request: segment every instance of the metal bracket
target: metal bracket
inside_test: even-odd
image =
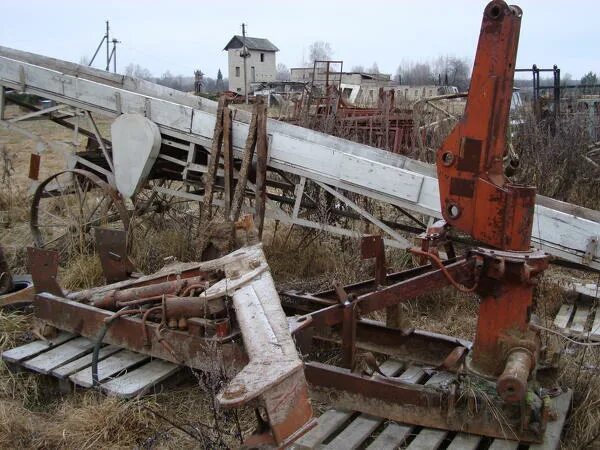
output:
[[[59,256],[58,252],[34,247],[27,247],[28,263],[35,289],[36,294],[44,292],[59,296],[63,296],[62,290],[58,284],[57,279]]]
[[[135,271],[135,267],[129,258],[127,252],[127,231],[97,227],[94,228],[96,242],[102,268],[107,283],[112,283],[122,281],[128,279],[131,273]]]

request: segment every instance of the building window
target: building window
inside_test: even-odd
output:
[[[265,54],[264,53],[260,53],[260,61],[263,62],[264,62],[264,58]]]
[[[235,68],[235,75],[236,77],[240,77],[240,68],[241,67],[237,66]]]
[[[255,82],[256,81],[255,68],[254,66],[251,66],[251,82]]]

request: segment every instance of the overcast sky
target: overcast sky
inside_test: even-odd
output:
[[[192,75],[197,67],[214,79],[219,67],[227,77],[227,58],[223,48],[233,34],[241,34],[240,23],[248,23],[248,36],[269,38],[280,50],[276,59],[290,67],[299,66],[307,55],[308,46],[317,39],[329,42],[334,52],[334,58],[344,60],[345,69],[359,64],[369,68],[376,61],[381,72],[394,73],[401,61],[429,61],[441,55],[465,57],[473,61],[485,0],[418,0],[274,1],[230,0],[226,1],[144,0],[45,0],[1,1],[0,45],[11,47],[76,62],[83,57],[91,57],[104,33],[104,20],[110,20],[111,36],[122,41],[117,50],[119,71],[132,62],[147,68],[157,77],[167,70],[174,74]],[[599,28],[600,0],[522,0],[518,3],[524,11],[517,67],[530,67],[534,62],[540,67],[559,66],[563,74],[570,73],[576,79],[591,70],[600,74]],[[105,58],[104,48],[98,57]]]

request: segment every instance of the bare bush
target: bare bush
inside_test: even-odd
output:
[[[595,125],[588,115],[576,113],[561,116],[555,121],[537,121],[532,113],[525,116],[513,139],[514,148],[520,159],[520,169],[514,181],[537,186],[539,193],[556,199],[596,209],[600,203],[600,179],[598,170],[584,158],[588,146],[593,140],[592,130]]]

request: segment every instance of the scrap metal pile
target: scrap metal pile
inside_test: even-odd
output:
[[[34,281],[38,294],[34,300],[35,318],[54,329],[72,332],[91,339],[96,343],[92,364],[92,378],[94,385],[98,385],[98,354],[103,344],[111,344],[178,364],[205,371],[222,370],[232,374],[232,378],[218,394],[218,404],[224,408],[248,406],[260,407],[269,426],[247,439],[246,444],[264,444],[284,446],[314,425],[302,364],[288,329],[288,324],[260,244],[244,247],[224,257],[202,263],[176,263],[154,274],[130,279],[78,292],[63,292],[56,282],[58,260],[56,252],[33,248],[29,249]]]
[[[260,245],[249,245],[220,258],[200,263],[175,264],[149,276],[135,276],[127,255],[127,240],[122,233],[99,229],[96,243],[109,284],[79,292],[64,292],[56,282],[59,253],[35,247],[28,250],[37,294],[34,301],[36,318],[53,327],[96,340],[96,353],[103,342],[200,370],[231,366],[233,377],[217,396],[222,407],[252,406],[259,409],[257,432],[247,438],[246,444],[284,447],[315,426],[310,399],[322,399],[339,406],[416,425],[529,442],[543,442],[545,429],[555,417],[552,402],[554,385],[542,386],[537,373],[551,366],[552,357],[542,345],[533,310],[533,288],[551,260],[550,254],[532,247],[532,230],[536,198],[534,187],[513,185],[505,174],[506,135],[522,10],[498,0],[491,1],[485,9],[465,115],[436,154],[441,219],[419,236],[421,245],[409,250],[423,262],[417,268],[387,274],[382,236],[366,236],[362,242],[363,258],[375,258],[375,275],[370,280],[317,293],[286,292],[280,301]],[[145,116],[119,113],[113,129],[113,146],[106,168],[86,160],[87,165],[128,196],[139,190],[156,161],[184,167],[183,181],[188,171],[205,174],[201,192],[182,192],[182,197],[201,202],[203,218],[210,217],[216,189],[222,190],[221,205],[233,231],[248,187],[255,201],[252,208],[261,234],[266,210],[276,210],[267,195],[267,160],[285,144],[291,159],[275,168],[283,181],[274,182],[284,193],[290,186],[283,169],[311,163],[315,154],[294,154],[305,140],[278,132],[282,124],[268,122],[263,104],[249,125],[234,120],[237,112],[220,103],[214,118],[199,109],[189,116],[195,133],[210,134],[209,122],[214,125],[213,140],[199,139],[211,152],[197,156],[197,142],[191,142],[187,163],[175,158],[189,147],[175,119],[160,128],[152,120],[165,120],[167,109],[155,109],[146,98]],[[402,312],[401,303],[447,287],[478,296],[480,305],[477,329],[473,342],[410,328]],[[421,184],[411,200],[414,205],[438,200],[427,193],[426,178],[377,162],[369,163],[372,177],[360,172],[360,178],[384,200],[386,194],[375,179],[378,173],[394,173]],[[427,372],[444,375],[446,381],[418,386],[384,374],[377,361],[393,360],[406,367],[417,365]],[[479,242],[458,256],[450,238],[450,230],[460,231]],[[315,182],[342,202],[348,201],[319,174]],[[293,216],[298,219],[307,174],[300,180]],[[400,242],[409,242],[380,220],[365,216]],[[359,155],[346,154],[347,168],[366,160]],[[257,153],[256,186],[249,180],[255,148]],[[596,247],[585,250],[588,264],[597,264]],[[386,324],[368,318],[375,311],[386,311]],[[318,358],[323,348],[339,356],[327,362]],[[562,253],[580,259],[579,249],[562,247]],[[358,185],[343,173],[338,187]],[[133,148],[146,155],[142,165],[133,160],[141,155],[123,151]],[[342,140],[324,150],[335,156]],[[119,109],[130,91],[118,91]],[[83,223],[86,230],[102,224],[92,219]],[[312,172],[316,173],[328,161],[317,161]],[[167,128],[177,138],[160,138]],[[109,154],[102,139],[97,139],[104,154]],[[137,147],[131,147],[130,136],[136,136]],[[364,216],[357,204],[349,202],[353,209]],[[307,137],[316,138],[310,130],[301,130]],[[167,192],[163,185],[153,192]],[[117,220],[128,212],[114,214]],[[370,370],[361,369],[364,360]],[[379,156],[392,160],[396,155]]]
[[[297,101],[291,117],[282,118],[281,120],[340,137],[386,150],[395,153],[404,153],[412,146],[415,135],[415,123],[410,110],[402,110],[396,106],[395,91],[379,88],[376,107],[361,107],[352,105],[341,93],[339,88],[334,84],[323,87],[324,95],[316,95],[317,89],[310,89],[308,94],[304,93]]]

